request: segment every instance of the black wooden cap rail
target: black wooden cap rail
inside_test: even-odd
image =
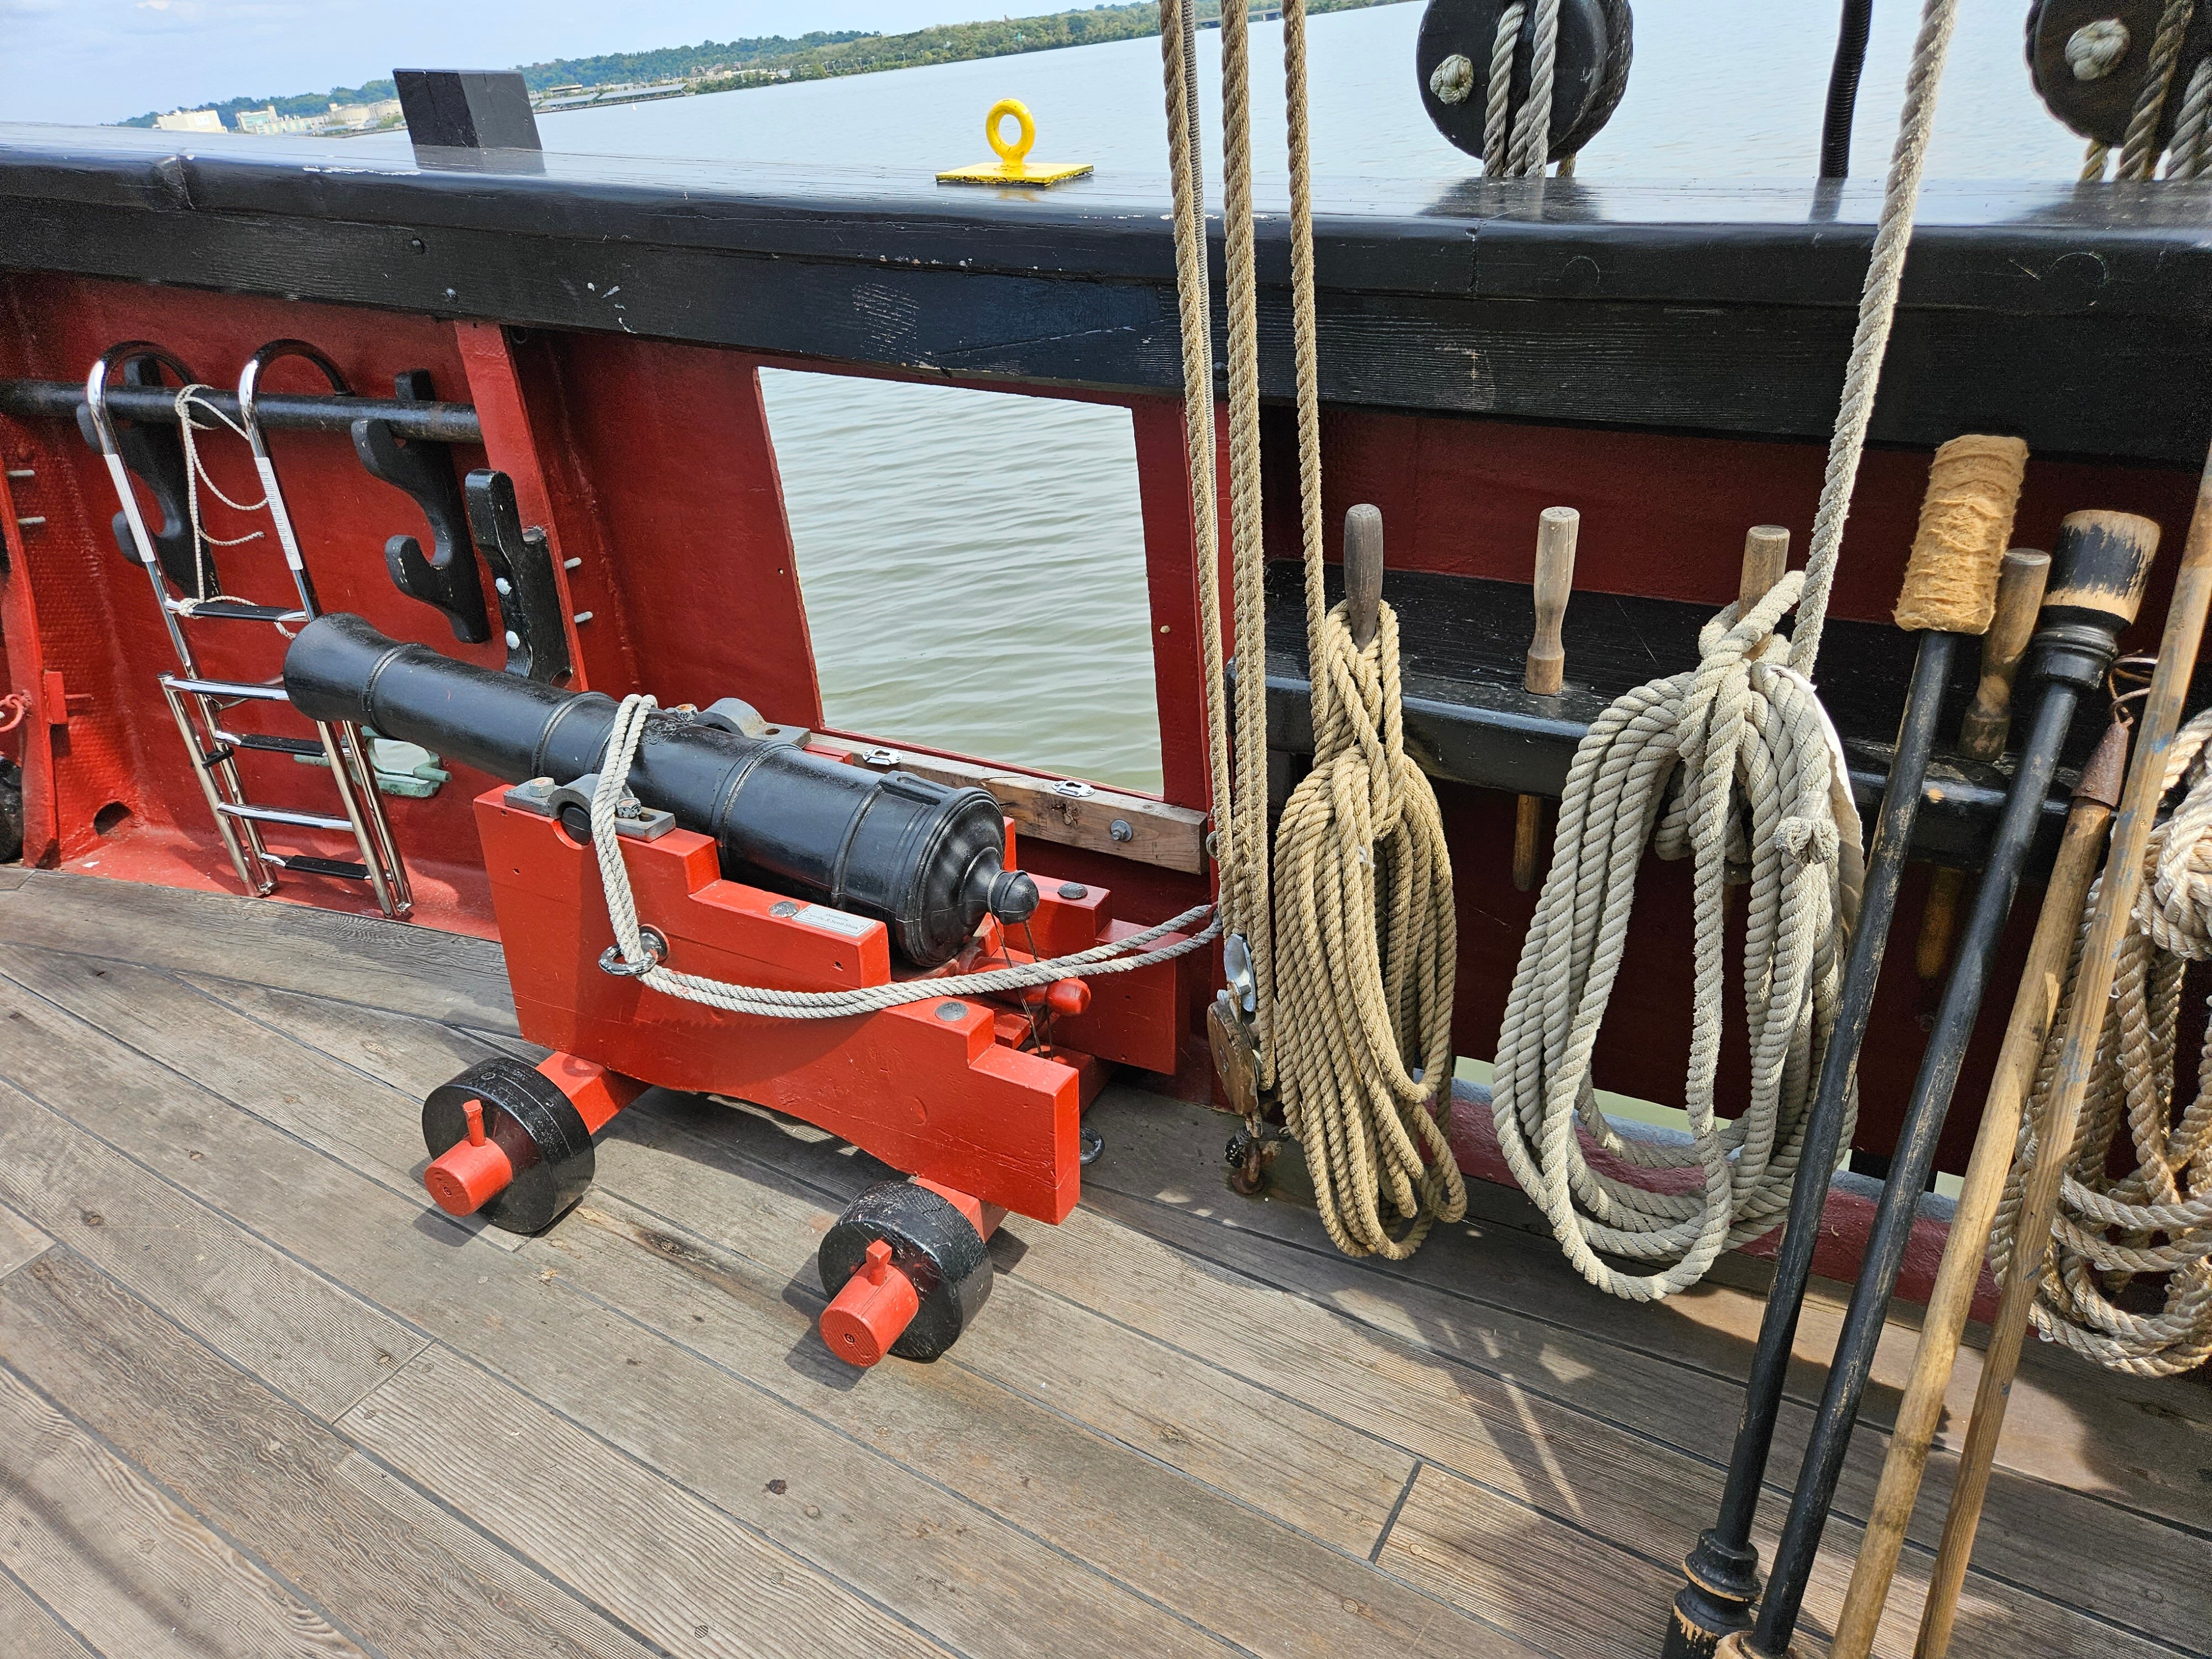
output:
[[[1400,620],[1406,749],[1431,776],[1490,789],[1557,797],[1583,735],[1615,697],[1644,682],[1695,663],[1697,633],[1719,605],[1578,592],[1563,624],[1568,680],[1557,696],[1532,696],[1522,683],[1533,606],[1526,584],[1415,572],[1391,572],[1384,590]],[[1870,825],[1885,784],[1913,651],[1912,638],[1887,625],[1832,620],[1820,672],[1820,692],[1843,739],[1855,797]],[[1911,845],[1914,858],[1970,869],[1981,866],[2010,784],[2011,763],[1985,763],[1941,748],[1929,769]],[[1297,757],[1310,753],[1312,743],[1299,568],[1292,562],[1269,566],[1268,704],[1269,747]],[[2029,866],[2039,873],[2055,853],[2076,770],[2102,731],[2102,720],[2077,720]],[[1941,730],[1954,732],[1974,696],[1978,670],[1973,653],[1960,653],[1940,715]],[[1329,570],[1331,599],[1341,595],[1340,573]]]
[[[398,437],[444,443],[481,444],[482,428],[474,408],[464,404],[264,392],[255,400],[259,422],[267,428],[347,433],[364,416],[384,422]],[[83,383],[18,379],[0,380],[0,414],[73,420],[85,402]],[[174,420],[174,389],[111,386],[106,401],[116,416],[134,420]],[[209,392],[196,398],[235,420],[240,413],[234,392]]]

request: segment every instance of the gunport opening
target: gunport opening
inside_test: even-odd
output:
[[[1163,777],[1139,477],[1133,418],[1123,408],[1018,394],[767,368],[760,374],[828,724],[842,731],[1059,773],[1127,790],[1157,793]]]

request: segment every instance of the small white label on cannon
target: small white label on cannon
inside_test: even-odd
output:
[[[806,904],[795,912],[794,919],[850,937],[863,937],[873,924],[868,920],[823,906]]]

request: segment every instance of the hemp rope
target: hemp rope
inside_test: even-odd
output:
[[[2160,155],[2157,135],[2176,70],[2179,51],[2195,9],[2196,0],[2166,0],[2150,52],[2144,85],[2139,93],[2125,131],[2115,176],[2118,180],[2150,180]]]
[[[198,491],[203,483],[217,499],[237,512],[248,513],[264,509],[270,505],[266,494],[252,503],[241,503],[228,497],[208,474],[197,448],[196,431],[214,429],[201,427],[191,418],[194,406],[213,416],[243,440],[247,436],[243,428],[203,397],[214,388],[195,382],[179,388],[172,404],[179,422],[181,446],[185,458],[188,517],[194,540],[194,567],[197,592],[185,602],[188,606],[222,596],[218,581],[215,593],[209,591],[214,573],[206,557],[209,548],[239,546],[260,539],[264,532],[257,530],[234,538],[217,538],[207,533],[203,525]]]
[[[1324,1228],[1346,1255],[1410,1256],[1436,1220],[1457,1221],[1466,1212],[1465,1184],[1447,1139],[1456,941],[1451,870],[1441,812],[1429,781],[1403,749],[1397,617],[1382,603],[1376,635],[1363,651],[1354,644],[1346,605],[1327,605],[1304,0],[1287,0],[1283,11],[1290,170],[1292,298],[1304,587],[1315,750],[1313,766],[1285,805],[1275,839],[1275,991],[1281,1003],[1271,1069],[1287,1127],[1302,1142]],[[1384,1199],[1406,1231],[1394,1238]],[[1256,396],[1248,415],[1256,432]]]
[[[616,823],[636,750],[655,700],[633,693],[620,702],[608,736],[590,811],[592,836],[612,929],[623,961],[644,986],[665,994],[732,1012],[769,1018],[806,1019],[842,1018],[918,1002],[1016,991],[1070,977],[1089,977],[1133,971],[1208,946],[1219,931],[1218,920],[1172,945],[1147,949],[1164,936],[1196,924],[1212,907],[1204,904],[1126,938],[1071,955],[977,973],[921,978],[844,990],[798,992],[743,986],[667,969],[644,940]]]
[[[1848,509],[1901,280],[1957,0],[1925,0],[1804,571],[1786,575],[1747,614],[1731,604],[1702,629],[1696,670],[1650,682],[1616,701],[1579,744],[1565,790],[1550,870],[1523,947],[1498,1040],[1492,1103],[1500,1146],[1517,1181],[1546,1212],[1568,1257],[1593,1285],[1632,1300],[1657,1299],[1698,1281],[1723,1249],[1767,1232],[1787,1207],[1821,1060],[1833,1028],[1845,937],[1856,916],[1861,868],[1860,830],[1840,745],[1811,684]],[[1693,1024],[1685,1092],[1692,1140],[1685,1150],[1622,1137],[1597,1108],[1589,1060],[1623,957],[1638,869],[1647,839],[1661,856],[1693,860]],[[1720,1125],[1712,1109],[1726,1002],[1723,886],[1730,864],[1748,865],[1750,891],[1741,978],[1753,1076],[1750,1103],[1733,1123]],[[1578,1124],[1605,1152],[1638,1170],[1702,1172],[1700,1192],[1663,1192],[1595,1170],[1577,1133]],[[1784,659],[1774,629],[1792,604],[1798,614]],[[1598,1253],[1657,1265],[1656,1272],[1621,1272]]]
[[[2212,1357],[2212,1036],[2199,1060],[2197,1097],[2175,1120],[2176,1024],[2186,964],[2212,957],[2212,710],[2189,720],[2176,736],[2165,776],[2166,792],[2186,786],[2172,817],[2152,833],[2145,882],[2119,951],[2112,996],[2031,1316],[2042,1335],[2108,1369],[2150,1377],[2191,1370]],[[2021,1124],[2015,1157],[1991,1237],[1990,1260],[2002,1278],[2010,1261],[2027,1176],[2037,1160],[2035,1127],[2054,1082],[2062,1041],[2047,1042]],[[2159,1313],[2139,1313],[2116,1300],[2136,1275],[2166,1275]],[[2091,886],[2053,1030],[2063,1036],[2099,884]],[[2133,1167],[2121,1177],[2110,1173],[2112,1146],[2124,1122],[2132,1145]]]
[[[1528,10],[1523,0],[1512,0],[1502,9],[1493,40],[1486,97],[1484,155],[1486,178],[1541,177],[1549,158],[1549,125],[1555,68],[1559,0],[1537,0],[1529,90],[1517,111],[1509,107],[1513,61]]]

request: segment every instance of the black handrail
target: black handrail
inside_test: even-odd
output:
[[[481,444],[483,437],[475,408],[463,404],[266,392],[255,400],[259,422],[265,428],[347,433],[356,420],[370,416],[386,422],[400,437],[448,443]],[[0,413],[20,416],[74,419],[85,401],[83,383],[17,379],[0,380]],[[136,420],[174,420],[174,391],[115,386],[107,392],[106,404],[118,416]],[[233,392],[208,391],[195,398],[234,419],[239,417],[238,400]]]

